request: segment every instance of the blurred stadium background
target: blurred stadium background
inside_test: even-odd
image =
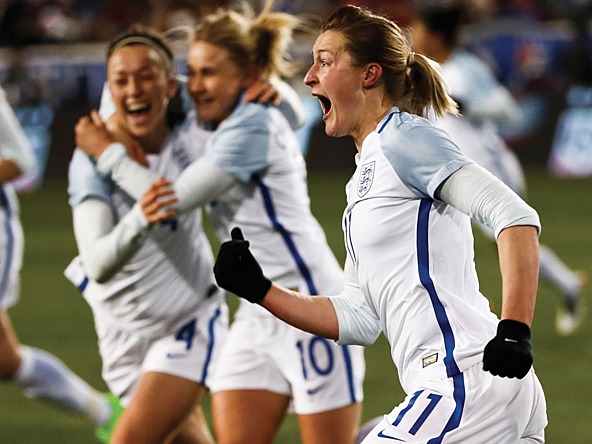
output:
[[[105,76],[104,63],[105,41],[133,21],[149,22],[163,29],[195,20],[200,12],[226,2],[214,0],[123,1],[109,0],[0,0],[0,80],[37,152],[40,169],[21,182],[21,207],[26,243],[20,303],[10,312],[21,341],[53,352],[93,385],[106,390],[100,376],[100,365],[90,309],[61,273],[76,252],[66,191],[66,169],[74,146],[73,127],[79,117],[97,105]],[[558,116],[565,108],[570,79],[565,69],[564,56],[575,36],[571,20],[574,10],[588,18],[589,1],[473,0],[475,23],[465,28],[464,43],[491,63],[500,79],[520,101],[525,117],[521,125],[503,129],[504,136],[526,166],[529,202],[539,211],[543,224],[542,240],[572,267],[592,273],[592,174],[577,178],[557,176],[548,163]],[[592,387],[589,368],[592,363],[592,318],[589,314],[582,329],[570,337],[559,337],[554,330],[555,311],[560,298],[545,283],[541,284],[533,329],[536,368],[547,395],[549,422],[546,441],[552,444],[588,443],[592,434]],[[308,157],[311,197],[314,211],[339,259],[344,257],[340,219],[345,200],[343,189],[353,166],[354,147],[349,139],[327,139],[320,125],[312,125]],[[4,384],[0,388],[0,443],[94,443],[93,429],[87,422],[37,401],[27,400],[18,389]],[[388,411],[403,397],[385,340],[381,339],[367,350],[365,421]],[[483,291],[499,309],[499,276],[494,248],[476,231],[477,266]],[[312,2],[277,0],[277,7],[288,11],[324,14],[343,2],[326,0]],[[403,25],[409,18],[414,2],[404,0],[352,2],[382,8]],[[276,443],[299,443],[296,419],[289,416]],[[295,57],[307,58],[310,41],[303,40],[293,49]],[[592,134],[582,135],[592,146]],[[183,59],[179,57],[179,69],[183,72]],[[592,292],[588,287],[588,306]]]

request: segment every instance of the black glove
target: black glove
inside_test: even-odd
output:
[[[237,226],[231,230],[231,236],[232,240],[225,242],[221,245],[214,267],[214,274],[218,285],[223,288],[253,303],[258,303],[262,301],[271,286],[271,281],[263,275],[262,269],[252,254],[249,249],[249,242],[244,240],[241,230]]]
[[[499,322],[496,335],[486,346],[484,350],[483,361],[483,369],[497,376],[522,379],[529,371],[533,363],[533,355],[530,328],[524,323],[512,320],[503,320]]]

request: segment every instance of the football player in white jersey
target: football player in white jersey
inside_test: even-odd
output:
[[[454,5],[419,8],[411,26],[414,49],[437,61],[442,67],[442,75],[451,90],[451,94],[461,106],[462,117],[447,115],[434,121],[437,126],[447,131],[465,154],[495,175],[522,197],[526,194],[524,173],[517,157],[498,134],[497,125],[505,121],[512,121],[520,118],[520,110],[510,93],[498,82],[488,66],[479,58],[458,45],[459,29],[462,24],[463,8]],[[558,289],[562,297],[562,303],[557,313],[556,328],[560,334],[569,335],[581,325],[583,318],[582,292],[587,279],[587,274],[570,270],[549,247],[540,244],[540,278],[549,282]],[[487,236],[493,240],[493,231],[479,224]]]
[[[538,282],[538,234],[541,227],[537,213],[500,180],[465,156],[444,131],[437,128],[423,117],[431,107],[438,115],[457,111],[434,62],[412,50],[402,30],[390,20],[352,5],[338,9],[326,22],[313,48],[313,63],[304,80],[322,106],[326,132],[333,137],[352,135],[358,149],[357,168],[346,188],[347,204],[343,219],[346,249],[345,288],[341,294],[311,297],[278,285],[266,276],[256,260],[255,243],[246,242],[239,228],[233,229],[231,240],[222,244],[213,270],[219,285],[252,302],[258,304],[294,326],[345,344],[372,344],[382,331],[388,339],[402,386],[408,396],[374,427],[362,442],[455,443],[543,443],[547,420],[544,393],[532,367],[533,359],[530,328],[532,322]],[[503,285],[501,320],[490,311],[487,299],[480,293],[474,262],[471,217],[493,228],[497,241]]]
[[[307,191],[305,164],[295,136],[288,122],[276,108],[242,101],[243,91],[258,78],[272,78],[282,73],[284,44],[297,20],[289,15],[270,12],[272,2],[267,2],[267,7],[257,18],[231,11],[222,11],[204,19],[196,29],[194,39],[188,54],[188,87],[200,120],[213,130],[202,158],[188,167],[173,185],[177,202],[174,207],[179,215],[210,203],[208,210],[213,225],[221,241],[229,239],[230,228],[239,223],[253,240],[266,272],[284,285],[311,294],[340,292],[343,286],[342,272],[326,241],[323,231],[311,213]],[[256,442],[271,442],[290,407],[299,417],[302,438],[304,443],[353,443],[360,422],[363,379],[365,368],[362,347],[338,346],[330,341],[298,330],[277,319],[259,307],[242,302],[235,317],[212,384],[212,406],[216,437],[219,443]],[[131,160],[122,147],[110,146],[103,151],[91,152],[97,159],[97,168],[138,199],[158,176],[154,174],[141,185],[150,172]],[[256,44],[267,40],[268,45]]]
[[[69,369],[55,356],[43,350],[20,344],[9,318],[8,309],[18,302],[20,283],[20,273],[23,257],[24,239],[20,219],[20,211],[16,193],[10,181],[33,168],[35,160],[32,149],[6,97],[4,90],[0,88],[0,198],[1,204],[0,215],[2,230],[0,234],[0,380],[13,383],[23,388],[28,396],[46,400],[63,409],[89,417],[97,427],[107,425],[117,405],[116,401],[94,389]]]
[[[93,312],[103,366],[103,379],[126,407],[111,436],[111,443],[214,442],[199,402],[206,393],[219,351],[227,332],[228,317],[224,293],[215,285],[212,274],[212,251],[202,225],[200,212],[193,211],[162,221],[173,212],[160,210],[173,200],[163,190],[195,159],[201,156],[205,138],[203,130],[184,118],[169,125],[166,111],[177,88],[173,55],[162,35],[147,27],[135,26],[113,40],[107,53],[107,80],[115,108],[112,131],[120,135],[125,134],[128,146],[138,148],[133,154],[162,179],[157,186],[148,189],[139,204],[108,177],[100,173],[92,159],[79,149],[75,150],[69,171],[69,195],[79,256],[66,270],[66,274],[82,291]],[[84,116],[75,127],[77,146],[92,144],[101,133],[97,133],[90,118]]]

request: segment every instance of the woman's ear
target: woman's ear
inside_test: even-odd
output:
[[[170,77],[168,81],[167,90],[167,94],[169,99],[171,99],[175,94],[177,89],[178,83],[176,78],[174,77]]]
[[[362,85],[367,88],[372,88],[378,83],[382,76],[382,68],[380,64],[376,63],[371,63],[367,65],[365,72],[365,76]]]

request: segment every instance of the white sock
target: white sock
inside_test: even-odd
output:
[[[66,410],[88,417],[98,426],[102,425],[108,420],[111,413],[111,408],[105,395],[96,390],[67,368],[63,362],[53,355],[42,350],[27,346],[21,346],[20,350],[22,357],[22,362],[14,378],[13,382],[24,388],[27,396],[49,401]]]
[[[561,292],[563,299],[577,299],[581,290],[581,284],[578,276],[563,263],[551,249],[543,245],[540,245],[540,278],[549,282],[557,288]]]

